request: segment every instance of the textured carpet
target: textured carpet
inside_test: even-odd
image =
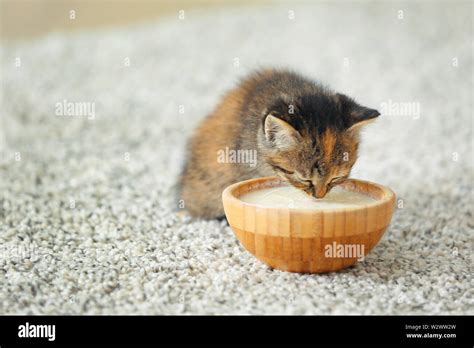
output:
[[[0,313],[103,313],[149,314],[174,313],[297,313],[318,314],[473,313],[472,249],[473,245],[472,186],[474,182],[472,152],[472,100],[471,3],[407,5],[385,3],[376,5],[346,3],[238,9],[208,14],[186,11],[184,21],[178,18],[127,28],[73,34],[54,34],[33,42],[18,44],[4,43],[1,48],[2,99],[0,175]],[[379,108],[383,115],[363,133],[363,146],[352,176],[385,184],[398,193],[399,206],[382,241],[362,262],[341,272],[321,275],[294,274],[271,270],[244,251],[225,222],[190,220],[173,212],[178,203],[172,200],[171,190],[182,164],[185,141],[202,117],[213,108],[220,95],[240,77],[258,66],[290,67],[322,81],[369,106]],[[71,111],[60,109],[64,102],[87,102],[96,109]]]

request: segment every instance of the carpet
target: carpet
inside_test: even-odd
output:
[[[0,144],[0,314],[473,314],[472,250],[473,246],[472,61],[472,3],[344,3],[336,2],[217,10],[208,13],[187,11],[181,17],[116,29],[97,29],[71,34],[55,33],[34,41],[20,43],[4,42],[1,47],[2,102]],[[352,176],[386,185],[397,193],[397,208],[390,226],[379,245],[361,262],[341,272],[316,275],[287,273],[270,269],[244,250],[225,221],[194,220],[177,214],[172,189],[183,162],[186,141],[201,119],[212,110],[221,95],[249,71],[264,66],[288,67],[315,78],[381,112],[379,120],[364,131],[360,155]]]

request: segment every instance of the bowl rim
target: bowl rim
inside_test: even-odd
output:
[[[358,206],[333,208],[329,209],[322,209],[308,208],[274,207],[253,203],[245,202],[235,196],[234,192],[241,186],[259,182],[278,181],[284,183],[283,179],[275,176],[268,176],[249,179],[235,183],[223,190],[222,197],[223,202],[245,206],[247,206],[274,211],[284,210],[289,212],[305,214],[323,213],[355,212],[367,209],[379,208],[388,204],[393,200],[394,204],[396,196],[394,192],[386,186],[369,181],[352,178],[347,179],[342,185],[352,182],[364,184],[378,188],[382,193],[382,197],[374,200],[374,202]],[[351,191],[357,192],[358,191],[347,189]],[[360,192],[358,193],[365,194]]]

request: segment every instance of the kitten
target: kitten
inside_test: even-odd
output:
[[[188,157],[178,184],[186,210],[194,216],[205,218],[218,218],[224,215],[221,199],[222,192],[228,185],[251,178],[278,175],[292,185],[318,198],[322,198],[334,186],[341,183],[348,177],[357,157],[360,127],[378,117],[380,112],[359,105],[352,99],[342,94],[334,93],[316,82],[290,71],[269,69],[256,72],[245,79],[235,88],[226,94],[213,113],[209,115],[195,132],[188,146]],[[235,163],[236,159],[249,158],[240,156],[226,158],[227,162],[218,159],[224,152],[229,153],[256,153],[257,163]]]

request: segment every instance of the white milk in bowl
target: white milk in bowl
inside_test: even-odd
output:
[[[286,186],[271,187],[254,190],[244,194],[239,198],[244,202],[272,208],[316,209],[322,210],[327,209],[350,208],[363,206],[375,202],[375,199],[363,194],[356,192],[347,190],[339,186],[334,188],[323,198],[319,199],[315,198],[300,190],[291,186],[285,185]]]

